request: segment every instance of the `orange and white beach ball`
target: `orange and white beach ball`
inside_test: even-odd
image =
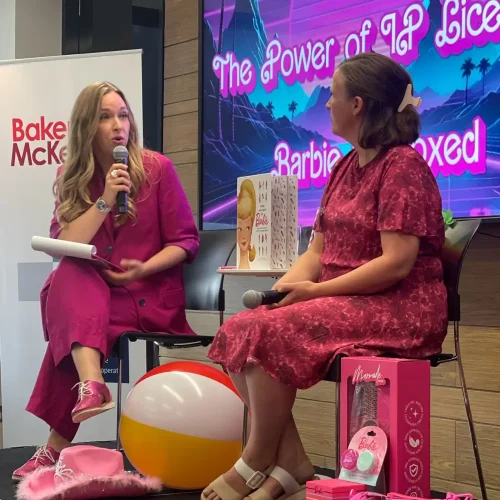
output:
[[[167,487],[177,489],[200,489],[205,487],[218,476],[232,467],[241,454],[241,441],[243,417],[243,403],[229,377],[217,368],[202,363],[190,361],[178,361],[163,365],[150,371],[138,381],[128,395],[123,408],[120,426],[120,437],[125,454],[133,466],[142,474],[159,477]]]

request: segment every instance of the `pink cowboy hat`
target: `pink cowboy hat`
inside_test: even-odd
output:
[[[143,478],[137,474],[124,471],[123,455],[118,451],[89,446],[80,445],[64,449],[55,467],[48,467],[40,469],[27,476],[20,484],[17,491],[17,498],[21,500],[86,500],[110,497],[129,497],[140,496],[160,492],[162,488],[161,480],[157,478]]]

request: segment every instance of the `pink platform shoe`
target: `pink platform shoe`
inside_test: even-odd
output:
[[[22,466],[13,472],[12,480],[18,482],[31,473],[43,467],[54,466],[59,458],[60,453],[51,447],[49,446],[43,446],[38,448],[34,455]]]
[[[115,407],[110,391],[105,384],[95,381],[85,381],[78,384],[79,395],[77,403],[72,412],[72,419],[74,423],[80,423],[92,417],[102,413]]]

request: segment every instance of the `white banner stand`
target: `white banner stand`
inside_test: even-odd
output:
[[[31,249],[30,243],[32,235],[47,235],[54,206],[52,187],[60,161],[61,150],[66,143],[66,132],[71,110],[77,95],[88,84],[98,81],[110,81],[123,90],[133,110],[140,132],[142,132],[142,50],[16,60],[0,62],[0,184],[2,192],[0,196],[0,352],[4,447],[45,444],[49,430],[46,424],[25,411],[47,346],[42,335],[39,296],[41,286],[55,265],[49,256]],[[117,412],[111,411],[82,424],[74,442],[114,440]],[[144,342],[131,345],[129,365],[132,385],[146,370]],[[126,383],[123,388],[124,397],[132,387]],[[116,383],[111,383],[110,387],[116,399]]]

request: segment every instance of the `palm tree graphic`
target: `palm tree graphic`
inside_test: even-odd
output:
[[[482,94],[484,98],[485,90],[485,76],[489,69],[490,69],[491,65],[488,58],[483,58],[480,62],[478,66],[478,70],[479,70],[482,76]]]
[[[462,77],[466,78],[465,98],[465,102],[467,105],[468,99],[468,93],[469,77],[471,76],[472,72],[476,67],[471,58],[467,58],[464,62],[461,67],[462,73]]]

